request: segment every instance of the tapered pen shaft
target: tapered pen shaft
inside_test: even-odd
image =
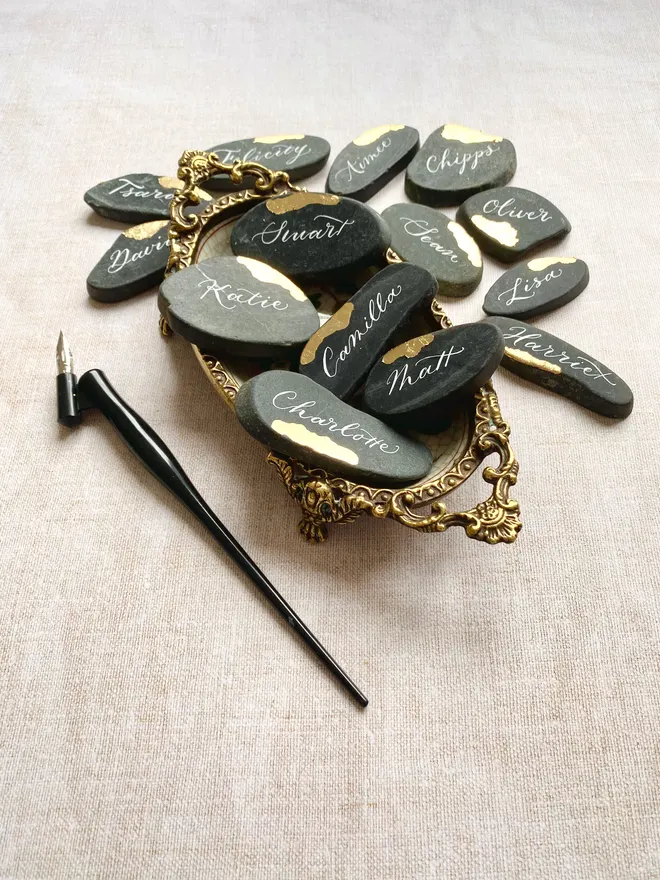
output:
[[[216,540],[248,576],[275,609],[300,636],[347,691],[364,707],[368,704],[367,698],[317,639],[270,581],[203,500],[167,446],[148,424],[121,399],[102,372],[98,370],[90,370],[83,374],[78,381],[76,403],[81,408],[98,408],[112,424],[132,451],[148,470],[186,506],[211,533]]]

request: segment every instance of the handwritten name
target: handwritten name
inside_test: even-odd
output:
[[[232,163],[238,160],[245,162],[251,161],[261,163],[272,159],[286,157],[285,167],[291,167],[301,160],[304,156],[311,152],[311,148],[306,144],[272,146],[274,147],[267,149],[260,149],[254,146],[242,151],[236,148],[215,149],[217,155],[224,155],[223,162]]]
[[[233,291],[230,283],[220,286],[217,280],[212,278],[197,266],[198,270],[204,279],[198,283],[198,287],[207,287],[200,297],[202,301],[210,292],[214,296],[218,304],[226,310],[234,310],[237,304],[265,309],[272,308],[277,311],[282,311],[288,309],[288,304],[271,298],[244,288],[238,288]]]
[[[514,198],[510,198],[502,202],[496,199],[487,200],[481,211],[485,214],[496,214],[500,217],[509,217],[516,219],[539,220],[542,222],[546,222],[552,219],[552,216],[542,208],[525,210],[517,206]]]
[[[385,137],[377,146],[355,161],[347,161],[347,164],[334,173],[336,177],[345,174],[347,175],[347,182],[350,183],[355,175],[359,175],[364,174],[371,164],[375,162],[381,154],[387,150],[391,145],[392,141],[391,137]]]
[[[611,386],[616,387],[616,382],[612,381],[607,377],[615,375],[611,372],[606,372],[596,363],[581,355],[571,356],[564,351],[556,352],[553,346],[548,344],[539,344],[533,340],[543,339],[541,333],[528,333],[527,328],[512,326],[504,336],[505,342],[513,342],[513,346],[534,351],[543,360],[554,360],[595,381],[602,379]]]
[[[417,373],[413,375],[409,363],[405,363],[403,367],[393,370],[387,378],[386,383],[389,387],[388,395],[403,391],[407,387],[412,386],[448,367],[451,358],[462,353],[464,348],[456,349],[452,345],[449,350],[443,350],[441,354],[427,356],[417,359],[414,363],[413,368]]]
[[[314,217],[312,222],[322,221],[317,228],[291,231],[288,227],[288,220],[284,219],[279,226],[275,221],[271,222],[262,230],[252,236],[252,240],[259,239],[265,245],[271,245],[277,242],[317,240],[325,238],[329,239],[339,236],[347,226],[353,225],[355,221],[351,220],[342,221],[329,215],[319,214]]]
[[[369,300],[368,313],[364,320],[364,328],[353,331],[335,359],[334,351],[329,345],[325,346],[322,358],[323,369],[326,375],[331,378],[336,377],[341,364],[345,362],[352,352],[356,350],[363,339],[386,312],[388,308],[402,292],[402,288],[400,284],[396,288],[392,288],[385,298],[380,290]]]
[[[109,195],[118,193],[124,198],[152,198],[158,201],[170,201],[173,197],[174,193],[158,189],[149,190],[142,185],[134,182],[128,178],[118,178],[121,182],[119,186],[109,191]]]
[[[272,400],[272,404],[276,409],[286,411],[297,416],[302,421],[307,421],[316,426],[326,428],[329,433],[336,433],[345,438],[360,443],[371,449],[375,448],[386,454],[396,454],[401,447],[397,445],[393,447],[384,440],[380,439],[357,422],[342,425],[331,417],[324,417],[307,413],[317,406],[315,399],[296,404],[297,392],[292,390],[281,392],[275,395]]]
[[[153,253],[159,251],[163,248],[167,248],[168,244],[167,233],[165,233],[165,237],[149,244],[140,250],[132,253],[129,248],[125,248],[117,249],[110,254],[110,263],[107,269],[108,274],[114,274],[122,271],[126,266],[139,261],[147,257]]]
[[[439,229],[431,226],[426,220],[421,219],[417,220],[412,218],[405,217],[401,217],[401,221],[406,221],[403,228],[408,235],[419,238],[422,243],[427,244],[431,248],[435,250],[443,256],[447,256],[450,262],[457,263],[459,260],[459,255],[454,251],[431,238],[432,235],[439,233]]]
[[[497,300],[501,302],[504,297],[509,297],[503,305],[510,306],[513,302],[534,298],[537,292],[542,286],[545,283],[558,278],[562,275],[562,271],[559,267],[551,270],[542,278],[535,277],[526,281],[519,275],[514,282],[513,286],[503,291],[498,295]]]
[[[473,152],[463,152],[449,148],[445,149],[440,157],[434,154],[430,155],[426,163],[427,170],[432,174],[436,174],[450,167],[458,166],[458,174],[462,176],[467,169],[476,170],[481,159],[489,156],[500,149],[499,146],[490,144],[483,149],[478,149]]]

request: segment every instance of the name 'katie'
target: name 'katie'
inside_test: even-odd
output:
[[[505,342],[513,341],[513,346],[531,350],[540,355],[543,360],[554,360],[596,381],[601,378],[610,385],[616,388],[616,383],[607,378],[614,374],[611,372],[603,372],[600,366],[586,357],[579,356],[575,362],[565,351],[556,353],[552,345],[538,344],[532,340],[542,339],[542,334],[526,332],[527,328],[523,327],[512,326],[504,335]]]
[[[315,426],[327,428],[329,433],[339,433],[342,437],[363,443],[368,448],[377,448],[382,452],[388,454],[395,454],[401,449],[398,445],[391,449],[385,440],[380,440],[356,422],[341,426],[334,418],[307,414],[307,410],[313,409],[318,403],[314,400],[309,400],[299,404],[294,403],[298,395],[294,390],[285,390],[275,395],[272,399],[272,404],[274,408],[288,412],[295,415],[302,421],[308,421]]]
[[[279,312],[288,309],[288,304],[277,300],[271,300],[270,296],[265,296],[259,293],[255,293],[242,287],[232,292],[232,285],[228,283],[220,287],[217,280],[212,278],[197,266],[197,271],[203,276],[203,280],[199,282],[198,287],[207,286],[200,297],[201,301],[211,292],[220,306],[227,310],[234,310],[237,304],[263,308],[272,308]],[[230,306],[226,303],[235,303]]]

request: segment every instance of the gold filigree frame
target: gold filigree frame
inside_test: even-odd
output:
[[[508,424],[502,419],[497,396],[490,381],[474,395],[474,410],[468,413],[470,433],[466,447],[444,470],[413,486],[400,489],[377,488],[357,484],[317,468],[309,468],[297,460],[271,452],[266,459],[274,466],[291,497],[298,502],[303,512],[299,530],[309,540],[318,542],[327,539],[329,525],[350,523],[365,512],[379,519],[389,518],[420,532],[441,532],[453,526],[462,526],[467,536],[490,544],[515,542],[521,526],[518,503],[509,497],[509,490],[517,481],[518,465],[510,445]],[[274,172],[256,163],[222,164],[216,154],[187,150],[180,158],[178,176],[185,184],[171,200],[170,251],[167,274],[192,264],[202,236],[218,223],[240,214],[257,201],[300,188],[291,184],[285,172]],[[497,454],[498,464],[484,467],[482,477],[492,488],[490,496],[470,510],[450,513],[441,498],[456,488],[475,472],[485,458]],[[210,203],[200,213],[186,214],[185,208],[200,204],[194,189],[217,173],[227,173],[233,182],[239,183],[248,175],[255,180],[252,188],[228,194]],[[241,381],[229,365],[193,347],[205,373],[231,408]],[[453,325],[436,299],[432,305],[432,316],[441,328],[447,328]],[[391,248],[386,255],[387,263],[400,262],[401,258]],[[170,330],[161,318],[161,330],[165,336]]]

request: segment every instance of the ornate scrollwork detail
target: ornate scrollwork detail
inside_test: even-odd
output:
[[[288,174],[282,171],[273,171],[262,165],[252,162],[222,163],[215,153],[188,150],[183,153],[179,161],[178,178],[183,181],[183,188],[176,191],[170,203],[170,214],[171,220],[168,234],[170,249],[166,275],[192,264],[194,250],[202,230],[217,216],[239,214],[250,207],[251,203],[292,191],[302,189],[290,182]],[[247,175],[251,178],[251,188],[228,194],[207,204],[201,212],[190,214],[185,213],[186,209],[200,204],[199,185],[219,173],[227,174],[233,183],[240,184]]]
[[[274,465],[282,482],[291,496],[299,503],[302,509],[303,517],[299,524],[299,531],[306,539],[320,543],[328,538],[328,524],[345,524],[353,521],[370,507],[367,501],[356,495],[352,495],[342,491],[342,487],[334,484],[346,482],[334,480],[321,470],[308,471],[303,465],[304,475],[297,475],[293,467],[300,463],[279,456],[271,452],[266,460]]]

